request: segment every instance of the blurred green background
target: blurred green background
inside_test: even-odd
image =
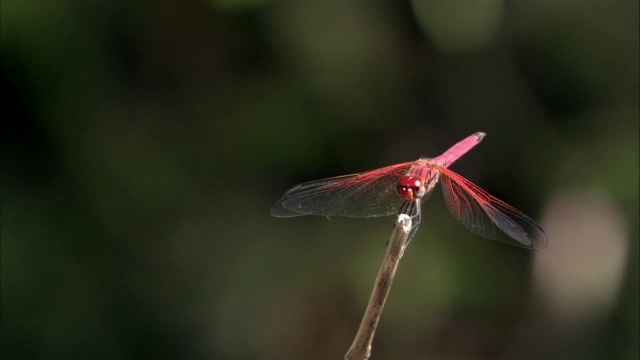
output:
[[[530,252],[474,236],[448,214],[441,195],[434,195],[425,206],[422,226],[404,256],[373,344],[373,359],[638,359],[639,76],[638,1],[365,1],[170,0],[152,1],[61,1],[3,0],[1,28],[3,106],[1,206],[1,358],[11,359],[340,359],[346,352],[357,330],[394,221],[393,217],[369,219],[307,217],[271,218],[268,210],[287,188],[300,182],[366,170],[438,154],[476,130],[488,133],[483,143],[462,158],[451,168],[539,221],[550,236],[549,248]]]

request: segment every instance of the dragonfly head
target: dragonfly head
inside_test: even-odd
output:
[[[438,176],[428,177],[424,184],[420,177],[412,176],[403,176],[398,180],[397,187],[397,191],[401,198],[407,202],[411,202],[417,199],[421,199],[426,194],[430,193],[436,184],[438,180]]]

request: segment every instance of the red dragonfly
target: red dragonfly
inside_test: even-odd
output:
[[[288,217],[304,215],[341,216],[367,218],[403,213],[415,219],[412,234],[414,234],[421,220],[421,202],[427,200],[437,183],[441,180],[446,204],[452,215],[472,232],[481,236],[524,248],[545,248],[548,244],[548,239],[540,225],[523,213],[491,195],[460,175],[448,169],[451,164],[479,143],[486,133],[478,132],[461,141],[439,156],[433,159],[425,158],[364,172],[313,181],[294,186],[286,192],[271,210],[271,215],[278,217]]]

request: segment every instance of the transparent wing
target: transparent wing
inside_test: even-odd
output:
[[[540,225],[523,213],[491,195],[461,176],[443,167],[437,167],[441,174],[441,180],[446,203],[452,215],[472,232],[484,237],[501,241],[513,245],[528,248],[545,248],[548,244],[548,239]]]
[[[396,190],[397,180],[405,174],[415,162],[404,163],[356,174],[342,176],[308,182],[295,186],[287,191],[283,196],[271,209],[271,215],[278,217],[287,217],[305,215],[344,216],[353,217],[374,217],[395,214],[403,202]]]

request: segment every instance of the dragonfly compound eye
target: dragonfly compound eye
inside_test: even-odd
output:
[[[397,191],[401,198],[409,202],[415,199],[416,195],[420,193],[423,184],[419,177],[403,176],[398,180],[397,187]]]

